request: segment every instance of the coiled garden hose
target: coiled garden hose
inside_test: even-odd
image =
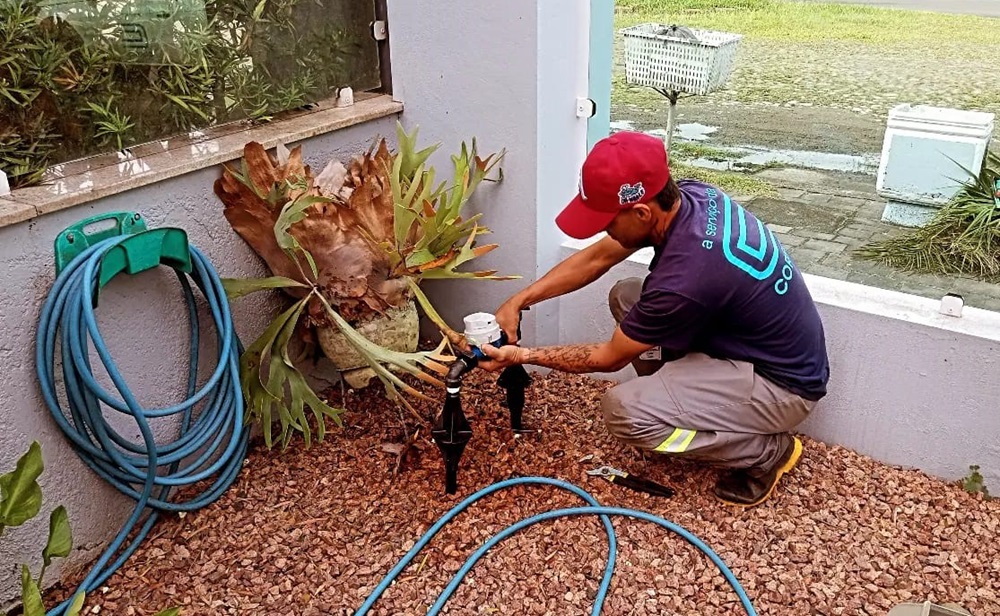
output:
[[[604,574],[595,599],[592,616],[600,616],[611,581],[616,560],[617,545],[615,533],[608,516],[626,516],[654,523],[679,535],[707,555],[719,569],[736,593],[743,607],[749,616],[757,616],[756,612],[748,596],[731,571],[717,554],[697,537],[682,527],[650,513],[632,509],[601,506],[593,496],[573,484],[555,479],[543,477],[520,477],[499,482],[486,487],[463,500],[438,520],[420,539],[385,577],[356,612],[354,616],[364,616],[400,573],[447,523],[476,501],[501,489],[521,485],[539,484],[558,487],[580,496],[589,506],[585,507],[557,509],[526,518],[506,528],[492,537],[471,555],[451,580],[427,613],[430,616],[438,615],[471,568],[495,545],[521,530],[540,522],[558,518],[585,515],[596,515],[600,517],[605,527],[609,542],[609,552]]]
[[[99,241],[74,258],[58,276],[42,308],[36,342],[36,368],[46,406],[82,461],[101,477],[137,502],[134,511],[77,589],[89,593],[106,581],[133,553],[150,531],[161,511],[184,512],[200,509],[219,498],[235,480],[247,452],[249,429],[244,423],[244,406],[239,377],[239,356],[243,349],[233,327],[227,299],[220,278],[207,258],[195,246],[189,246],[192,269],[190,277],[200,290],[210,310],[217,342],[218,362],[209,380],[198,390],[197,385],[200,320],[189,276],[175,269],[185,295],[190,326],[190,362],[186,401],[166,408],[144,408],[125,382],[99,331],[94,312],[94,295],[98,292],[101,258],[128,237],[119,236]],[[132,418],[143,439],[138,444],[114,429],[102,413],[102,404]],[[149,420],[179,415],[179,433],[172,441],[157,443]],[[91,343],[118,393],[117,397],[99,384],[92,368],[89,349]],[[171,490],[212,479],[204,489],[183,502],[168,502]],[[57,357],[60,363],[67,407],[62,406],[57,391]],[[72,597],[49,611],[48,616],[63,615]],[[138,528],[127,546],[125,540]]]

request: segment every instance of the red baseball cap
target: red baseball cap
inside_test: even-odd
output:
[[[634,204],[649,202],[666,186],[670,177],[666,147],[661,139],[644,133],[623,131],[598,141],[585,160],[581,169],[578,194],[556,218],[556,223],[563,232],[576,239],[585,239],[604,231],[619,212],[631,208]]]

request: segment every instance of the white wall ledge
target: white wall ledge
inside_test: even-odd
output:
[[[15,190],[0,198],[0,227],[17,224],[37,217],[240,158],[246,143],[257,140],[269,150],[279,143],[288,144],[403,112],[403,105],[388,95],[356,94],[354,105],[337,107],[334,100],[320,101],[313,109],[283,113],[270,122],[254,126],[239,122],[209,128],[193,133],[147,143],[130,148],[125,152],[103,154],[50,167],[46,180],[40,185]]]
[[[960,317],[945,315],[940,312],[941,300],[810,274],[803,271],[804,279],[816,303],[898,320],[989,340],[1000,341],[1000,313],[969,306],[964,306]],[[565,239],[561,248],[580,251],[601,238],[602,234],[586,240]],[[652,248],[643,248],[629,257],[628,261],[646,266],[650,264],[653,254]]]

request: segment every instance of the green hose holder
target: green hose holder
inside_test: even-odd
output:
[[[55,239],[55,259],[57,276],[74,259],[90,247],[113,237],[129,236],[106,252],[101,260],[99,274],[98,287],[102,288],[114,277],[124,271],[132,275],[154,268],[162,264],[186,273],[192,273],[192,265],[188,237],[183,229],[171,227],[148,229],[142,216],[135,212],[114,212],[92,216],[66,228]],[[109,222],[115,223],[110,227],[101,224]],[[94,295],[95,308],[98,294]]]

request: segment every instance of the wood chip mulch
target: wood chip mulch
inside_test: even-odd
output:
[[[603,504],[647,510],[679,524],[706,542],[731,568],[761,615],[882,615],[901,602],[958,603],[977,616],[1000,613],[1000,500],[991,501],[919,472],[887,466],[843,448],[804,438],[804,458],[766,504],[747,511],[724,505],[711,496],[716,471],[663,457],[644,457],[606,435],[598,402],[611,383],[562,373],[536,375],[528,394],[524,423],[541,429],[537,434],[513,437],[494,374],[474,373],[467,377],[462,400],[475,433],[462,459],[458,495],[445,496],[442,459],[425,426],[401,459],[401,444],[412,432],[378,385],[348,395],[347,425],[307,451],[298,440],[284,453],[255,444],[239,480],[217,503],[196,513],[163,518],[140,549],[87,604],[87,613],[141,615],[179,604],[184,615],[247,614],[287,615],[352,614],[389,570],[443,513],[474,491],[512,476],[539,475],[561,478],[586,489]],[[481,560],[448,603],[447,614],[589,614],[607,556],[606,536],[597,517],[544,522],[509,539]],[[682,539],[649,523],[616,517],[620,558],[603,614],[742,615],[735,594],[709,559]],[[424,614],[468,556],[499,529],[538,512],[582,504],[575,495],[545,486],[516,487],[481,500],[444,529],[384,594],[371,615]],[[677,493],[671,500],[640,495],[584,474],[598,464],[610,464],[676,487]]]

